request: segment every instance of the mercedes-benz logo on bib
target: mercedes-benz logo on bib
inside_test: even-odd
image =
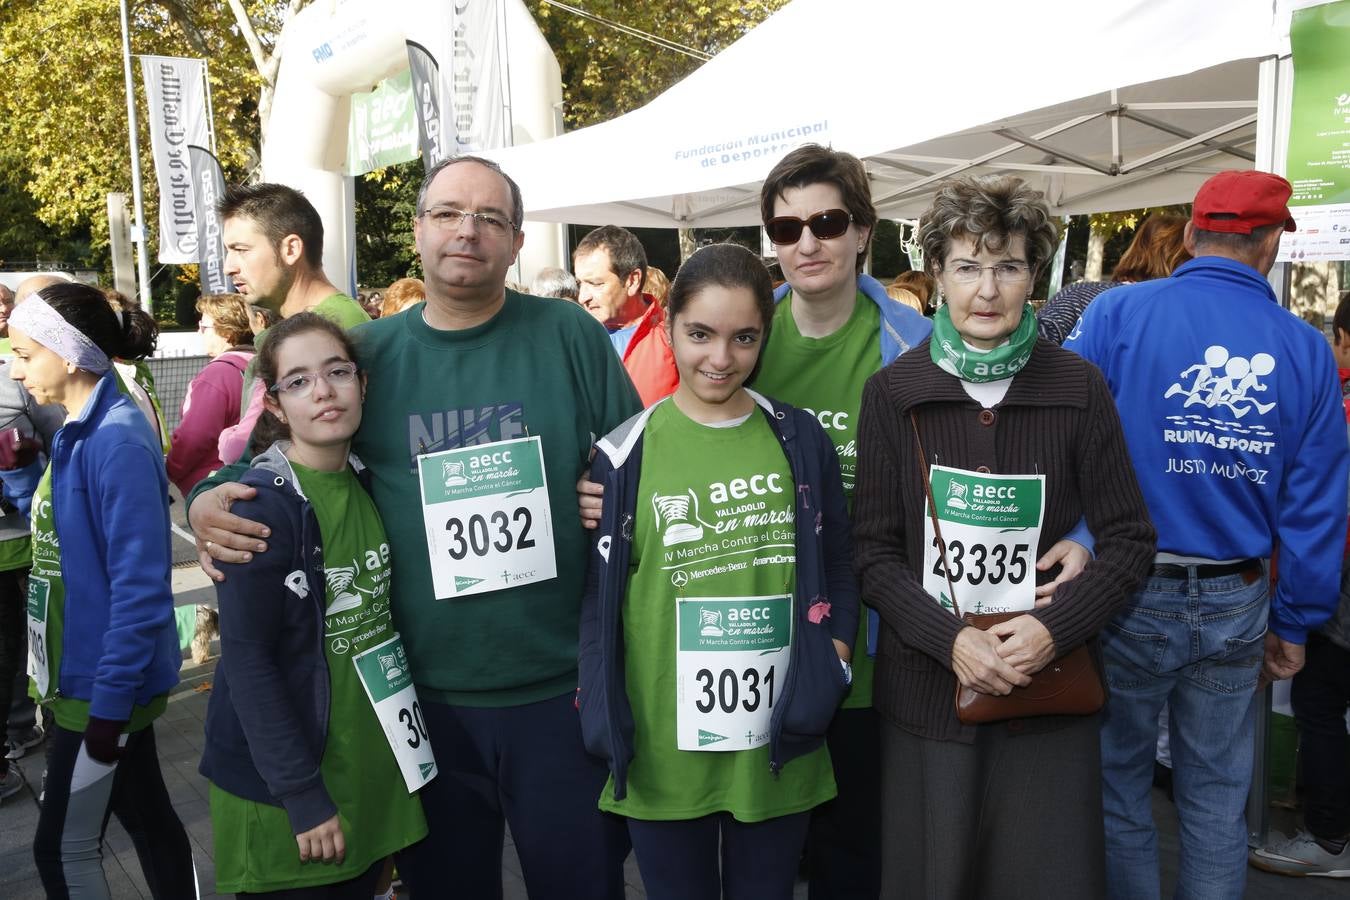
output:
[[[681,588],[688,584],[689,578],[688,574],[682,570],[677,570],[672,574],[671,579],[673,585],[678,588]]]
[[[350,651],[351,647],[349,640],[343,637],[336,637],[331,644],[331,648],[334,653],[340,655],[345,655]]]

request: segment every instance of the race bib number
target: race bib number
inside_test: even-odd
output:
[[[395,634],[391,639],[352,657],[358,675],[395,757],[409,793],[413,793],[436,776],[437,768],[420,706],[412,680],[405,651],[400,636]]]
[[[439,600],[497,591],[556,577],[556,564],[550,506],[540,438],[531,437],[439,452],[418,457],[418,469],[434,591]]]
[[[991,475],[934,465],[930,470],[931,489],[947,553],[948,572],[944,574],[942,555],[931,517],[925,517],[925,539],[924,590],[950,610],[952,606],[950,593],[954,588],[961,613],[979,614],[1031,610],[1035,602],[1035,564],[1044,507],[1045,476],[1038,475]]]
[[[768,743],[771,714],[780,697],[789,666],[792,623],[792,599],[787,595],[745,598],[681,599],[677,602],[677,677],[676,681],[677,747],[682,751],[730,751],[756,748]]]
[[[45,698],[48,694],[50,678],[49,656],[46,641],[46,630],[50,590],[50,583],[47,579],[30,575],[28,579],[27,612],[28,641],[27,674],[35,683],[38,696]]]

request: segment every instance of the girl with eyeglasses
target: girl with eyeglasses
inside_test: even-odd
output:
[[[667,328],[680,377],[678,389],[601,440],[590,478],[604,485],[607,502],[593,549],[583,601],[577,703],[588,750],[608,761],[611,776],[598,805],[626,818],[647,895],[655,900],[715,900],[720,897],[790,899],[811,809],[835,795],[824,732],[847,688],[852,640],[857,628],[857,594],[850,563],[849,529],[836,452],[814,416],[747,390],[772,320],[772,286],[763,264],[744,248],[722,243],[701,249],[682,266],[669,294]]]
[[[269,527],[268,549],[242,564],[221,564],[227,577],[218,583],[221,653],[208,712],[201,772],[209,778],[217,891],[302,898],[370,898],[387,857],[427,835],[418,789],[436,775],[401,639],[395,630],[390,611],[390,548],[369,492],[369,475],[349,447],[361,420],[365,385],[350,339],[338,324],[306,311],[274,325],[256,359],[258,376],[266,387],[264,425],[280,435],[241,479],[258,490],[255,499],[236,503],[234,511]]]
[[[130,835],[155,898],[194,897],[197,892],[190,845],[163,783],[152,724],[164,711],[181,662],[169,581],[170,549],[167,483],[157,440],[139,409],[118,390],[113,357],[141,358],[153,347],[155,323],[139,309],[115,313],[97,289],[73,283],[45,286],[16,307],[8,323],[13,355],[10,377],[23,383],[36,402],[61,406],[67,418],[51,440],[50,461],[31,493],[32,561],[27,604],[29,693],[50,712],[45,788],[34,843],[34,855],[45,892],[52,897],[103,898],[110,896],[102,868],[102,836],[109,813],[116,815]]]

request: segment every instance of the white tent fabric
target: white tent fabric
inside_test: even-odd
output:
[[[793,147],[814,140],[865,158],[878,208],[887,217],[913,217],[924,208],[935,181],[957,171],[1009,171],[1037,183],[1059,213],[1106,211],[1189,200],[1199,183],[1215,171],[1254,164],[1258,61],[1279,52],[1271,0],[1122,0],[1100,4],[1069,0],[969,0],[956,4],[911,0],[796,0],[646,106],[605,123],[544,141],[490,153],[522,186],[529,220],[674,228],[758,223],[758,186],[771,167]]]

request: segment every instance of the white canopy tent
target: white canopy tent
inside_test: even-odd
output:
[[[922,210],[936,181],[961,171],[1012,171],[1040,186],[1059,214],[1104,211],[1187,201],[1203,178],[1225,168],[1251,168],[1256,158],[1260,61],[1278,55],[1287,31],[1288,11],[1281,30],[1272,0],[1131,0],[1089,5],[1074,0],[969,0],[961,5],[892,0],[796,0],[645,107],[602,124],[530,145],[491,153],[521,185],[530,220],[671,228],[757,224],[759,182],[790,148],[814,140],[865,158],[878,208],[885,217],[914,217]]]

